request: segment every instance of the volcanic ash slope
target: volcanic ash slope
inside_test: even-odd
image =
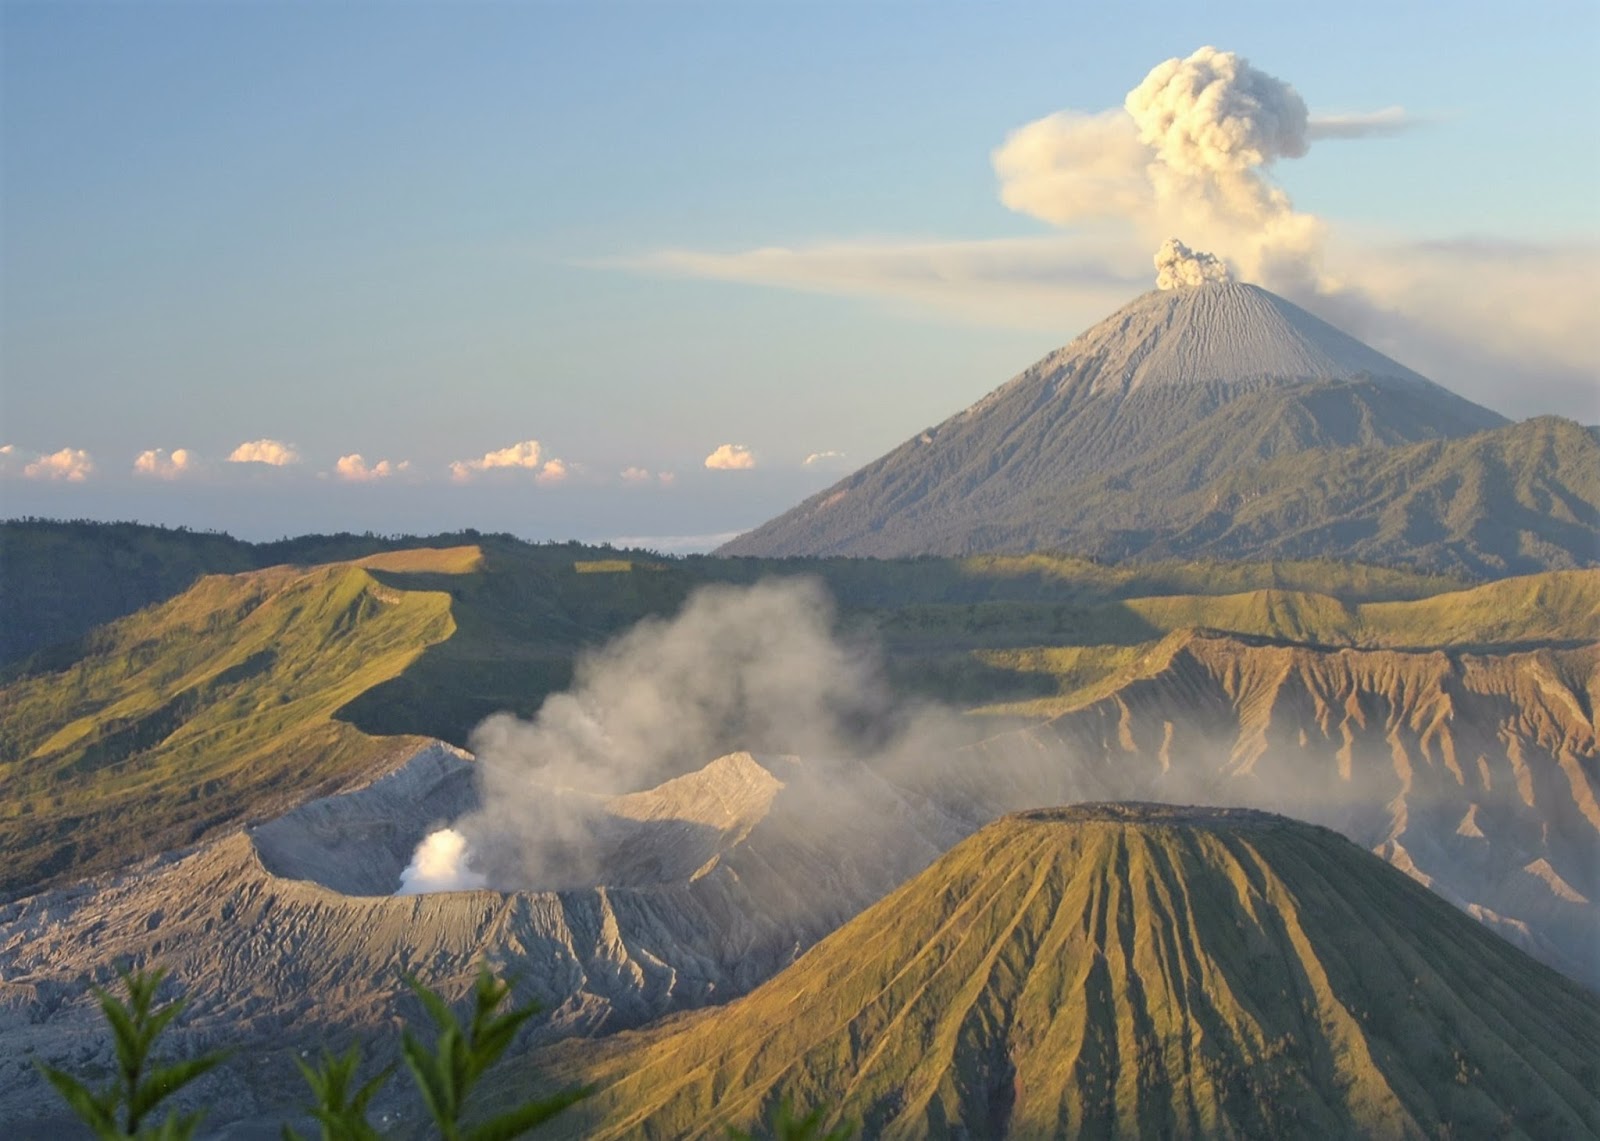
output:
[[[169,969],[191,1004],[165,1038],[180,1057],[221,1044],[243,1046],[245,1054],[203,1080],[197,1091],[213,1127],[253,1115],[272,1122],[304,1097],[290,1054],[357,1035],[380,1057],[392,1056],[408,971],[455,999],[469,990],[479,962],[489,961],[518,981],[518,1001],[536,1000],[549,1012],[530,1037],[601,1033],[743,993],[937,857],[965,833],[952,820],[866,775],[853,781],[854,810],[820,818],[815,807],[828,794],[827,776],[794,759],[732,754],[653,790],[598,799],[591,878],[523,889],[392,896],[415,843],[475,804],[469,760],[449,746],[434,745],[368,786],[310,803],[269,824],[157,860],[131,871],[17,900],[0,908],[0,1121],[42,1123],[61,1109],[33,1060],[78,1071],[116,1065],[88,987],[113,983],[115,962],[149,963]]]
[[[766,1114],[783,1097],[862,1124],[865,1138],[1218,1137],[1584,1137],[1600,1132],[1600,1001],[1534,961],[1387,865],[1327,830],[1252,811],[1105,804],[1025,813],[989,825],[745,999],[604,1045],[567,1043],[538,1060],[562,1076],[598,1079],[603,1089],[562,1125],[592,1138],[714,1137]]]

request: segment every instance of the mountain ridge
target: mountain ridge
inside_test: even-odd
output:
[[[762,1118],[781,1097],[823,1107],[827,1125],[854,1119],[868,1138],[1094,1136],[1370,1136],[1415,1138],[1509,1130],[1534,1138],[1579,1135],[1600,1128],[1592,1047],[1600,1037],[1600,1000],[1528,959],[1378,860],[1327,830],[1248,810],[1117,804],[1018,813],[988,825],[744,999],[604,1044],[563,1044],[537,1058],[563,1080],[597,1080],[601,1090],[562,1130],[595,1137],[709,1137]]]
[[[899,557],[1058,549],[1113,560],[1188,557],[1354,557],[1396,565],[1483,577],[1600,563],[1600,446],[1588,429],[1551,418],[1514,424],[1434,383],[1254,285],[1210,284],[1144,295],[968,407],[718,550],[718,555]],[[1265,480],[1264,493],[1280,506],[1279,532],[1269,526],[1235,527]],[[1508,504],[1516,509],[1516,528],[1496,524]],[[1434,489],[1426,500],[1407,492],[1416,481]],[[1385,471],[1369,481],[1361,474],[1375,464]]]

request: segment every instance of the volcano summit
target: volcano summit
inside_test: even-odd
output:
[[[1513,424],[1420,375],[1278,295],[1228,279],[1215,260],[1172,242],[1156,257],[1163,288],[1144,294],[971,406],[769,522],[723,546],[720,555],[899,556],[1055,549],[1104,558],[1361,558],[1428,569],[1491,575],[1594,564],[1600,542],[1600,446],[1591,430],[1553,417]],[[1179,273],[1168,264],[1173,247],[1186,256]]]

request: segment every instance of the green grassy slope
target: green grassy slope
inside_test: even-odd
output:
[[[1571,421],[1547,416],[1504,426],[1458,424],[1435,432],[1436,411],[1386,390],[1378,406],[1360,383],[1262,390],[1218,405],[1198,390],[1184,403],[1169,406],[1169,393],[1116,403],[1075,396],[1060,413],[1073,421],[1024,440],[1012,437],[1009,423],[981,428],[987,417],[961,417],[907,444],[723,548],[726,554],[838,554],[884,558],[1064,549],[1110,561],[1192,559],[1235,560],[1337,558],[1480,578],[1600,565],[1600,445],[1592,431]],[[1031,416],[1067,398],[1046,393],[1025,404]]]
[[[0,892],[37,884],[69,872],[76,877],[189,843],[219,825],[269,814],[276,803],[354,775],[403,743],[369,737],[333,716],[345,703],[405,669],[427,647],[455,631],[446,593],[392,590],[359,565],[337,564],[303,572],[284,568],[232,576],[208,576],[177,598],[103,628],[89,637],[86,656],[62,671],[38,663],[0,691],[0,769],[6,794],[0,802],[0,850],[7,852]]]
[[[793,574],[821,576],[840,601],[842,626],[882,639],[892,680],[903,689],[1005,714],[1049,715],[1106,691],[1162,636],[1189,625],[1329,645],[1498,647],[1600,637],[1600,572],[1575,572],[1493,583],[1463,592],[1456,580],[1329,563],[1163,564],[1118,569],[1063,557],[877,560],[664,559],[573,545],[533,545],[497,537],[451,552],[412,547],[309,570],[289,567],[203,579],[185,593],[13,667],[0,688],[0,839],[12,857],[0,876],[0,892],[16,891],[154,854],[369,769],[411,737],[431,735],[461,744],[482,717],[506,709],[527,716],[570,681],[576,656],[647,616],[672,614],[697,585]]]
[[[1541,417],[1462,439],[1433,441],[1403,447],[1330,450],[1282,457],[1234,473],[1171,505],[1171,533],[1150,550],[1164,556],[1261,557],[1294,558],[1340,550],[1352,559],[1487,576],[1596,565],[1600,560],[1600,443],[1581,425],[1556,417]]]
[[[559,1077],[598,1080],[602,1089],[566,1123],[570,1133],[594,1138],[718,1137],[728,1125],[749,1125],[784,1097],[863,1124],[865,1137],[1579,1137],[1600,1131],[1600,1001],[1519,952],[1381,861],[1328,831],[1257,813],[1111,807],[1051,810],[1007,818],[981,831],[742,1000],[604,1045],[568,1044],[538,1059]]]

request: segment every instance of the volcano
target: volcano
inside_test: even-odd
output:
[[[1246,283],[1210,282],[1148,292],[969,407],[790,510],[723,546],[718,554],[758,556],[831,555],[889,557],[1059,550],[1101,558],[1360,558],[1433,570],[1488,575],[1594,565],[1600,537],[1600,442],[1583,426],[1551,418],[1517,424],[1438,385],[1280,296]]]
[[[747,997],[611,1043],[557,1046],[555,1066],[601,1084],[570,1125],[589,1137],[715,1137],[764,1116],[784,1097],[880,1138],[1588,1136],[1600,1127],[1593,1073],[1600,1007],[1593,995],[1530,959],[1375,857],[1326,830],[1250,810],[1107,804],[1019,813],[984,828]]]

